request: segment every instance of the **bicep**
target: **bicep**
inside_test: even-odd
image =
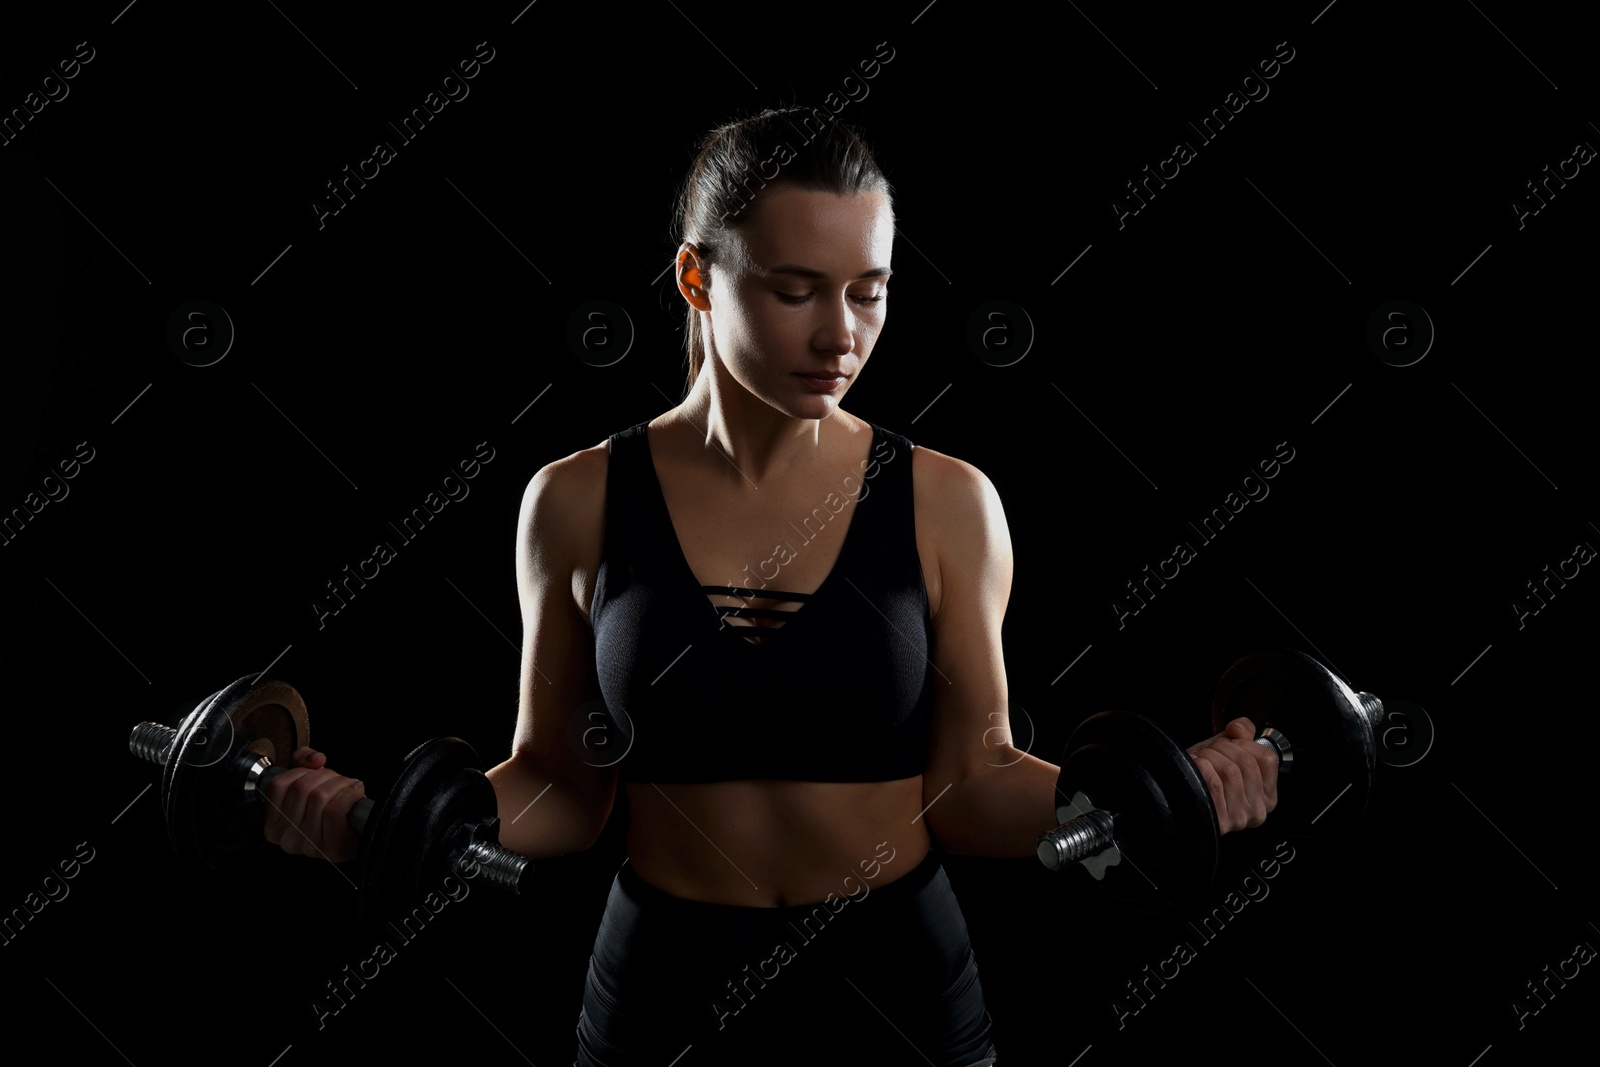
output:
[[[516,572],[523,627],[518,718],[512,749],[514,758],[534,761],[547,775],[578,791],[589,801],[609,809],[614,792],[617,771],[585,757],[586,732],[605,721],[594,663],[592,632],[572,597],[574,567],[591,524],[576,471],[562,468],[570,459],[547,465],[533,478],[525,492],[518,523]]]
[[[1002,763],[1011,740],[1001,630],[1012,584],[1013,558],[1008,526],[997,492],[980,470],[942,456],[943,476],[928,495],[929,510],[937,523],[941,595],[939,610],[933,619],[935,696],[926,785],[936,792],[948,782],[966,777],[985,763]]]

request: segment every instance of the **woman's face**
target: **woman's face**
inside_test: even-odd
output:
[[[889,199],[879,191],[844,195],[779,186],[769,189],[751,208],[751,219],[730,231],[724,253],[712,267],[709,296],[714,353],[726,369],[747,391],[793,417],[820,419],[831,414],[866,363],[885,321],[894,225]]]

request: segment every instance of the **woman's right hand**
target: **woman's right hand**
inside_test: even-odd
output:
[[[295,752],[289,770],[271,779],[266,788],[267,812],[264,828],[266,839],[288,853],[319,857],[334,862],[344,862],[356,858],[358,838],[348,823],[348,813],[365,794],[361,781],[339,775],[325,767],[326,756],[310,747],[303,747]]]

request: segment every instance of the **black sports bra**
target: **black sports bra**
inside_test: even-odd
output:
[[[915,537],[910,440],[873,425],[873,456],[822,500],[768,559],[745,569],[741,586],[703,586],[688,565],[673,527],[642,423],[610,436],[604,546],[590,611],[602,694],[623,781],[702,782],[754,779],[889,781],[920,775],[925,767],[928,711],[933,690],[929,604]],[[782,589],[782,568],[828,523],[847,523],[837,563],[815,592]],[[741,597],[794,602],[794,610],[749,609]]]

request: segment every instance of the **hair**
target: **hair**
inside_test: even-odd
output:
[[[703,279],[708,280],[708,266],[718,257],[729,229],[750,224],[750,208],[760,201],[763,190],[782,186],[846,195],[877,191],[892,199],[893,189],[860,134],[825,110],[797,107],[767,110],[713,129],[701,144],[680,191],[675,210],[679,242],[693,243],[699,250]],[[685,397],[692,389],[704,362],[705,346],[698,310],[687,307],[685,336],[688,364]]]

